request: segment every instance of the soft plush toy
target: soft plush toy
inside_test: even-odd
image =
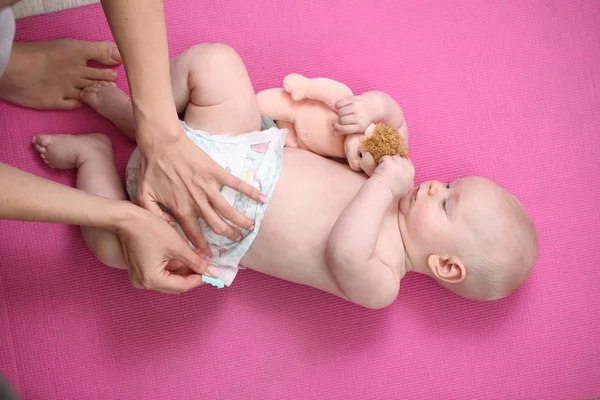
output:
[[[364,127],[358,122],[354,128],[357,133],[349,134],[335,130],[335,126],[339,126],[340,116],[336,107],[342,100],[352,98],[354,94],[347,86],[339,82],[325,78],[309,79],[298,74],[291,74],[285,77],[282,88],[267,89],[256,94],[262,116],[270,116],[275,120],[278,127],[289,131],[286,141],[286,146],[304,149],[326,157],[346,158],[351,168],[357,171],[363,170],[370,176],[383,155],[399,155],[407,158],[407,128],[401,108],[389,96],[379,93],[364,98],[365,109],[391,108],[389,113],[374,111],[372,116],[363,118]],[[382,115],[381,121],[376,120],[375,115]]]

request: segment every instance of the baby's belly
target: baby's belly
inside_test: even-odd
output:
[[[283,171],[268,207],[259,232],[252,246],[240,263],[245,267],[286,280],[311,286],[337,294],[337,289],[329,274],[325,262],[325,247],[330,232],[339,215],[356,193],[364,181],[364,177],[350,170],[347,166],[301,150],[285,148]]]

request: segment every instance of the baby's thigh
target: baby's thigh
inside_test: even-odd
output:
[[[245,66],[239,55],[231,47],[221,44],[203,44],[196,46],[189,50],[188,60],[190,68],[189,78],[190,94],[190,102],[185,113],[185,122],[193,128],[216,134],[237,134],[259,130],[261,117],[256,96]]]

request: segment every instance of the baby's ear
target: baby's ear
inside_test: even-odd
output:
[[[428,258],[428,265],[434,276],[440,280],[449,283],[458,283],[464,280],[466,276],[466,269],[461,261],[456,256],[436,255],[430,255]]]

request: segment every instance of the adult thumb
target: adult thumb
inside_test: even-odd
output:
[[[212,265],[205,259],[186,246],[177,255],[175,259],[181,262],[190,268],[190,269],[198,274],[211,276],[212,277],[218,277],[221,271],[216,267]]]

